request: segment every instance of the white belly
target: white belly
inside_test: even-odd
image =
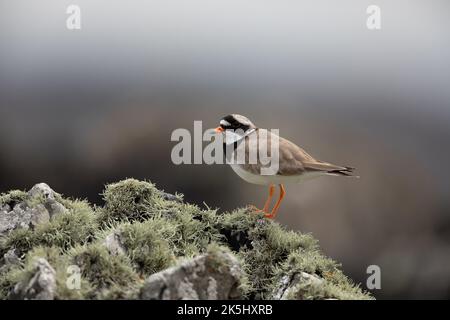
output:
[[[235,164],[231,164],[232,170],[244,180],[250,183],[255,184],[261,185],[282,184],[287,184],[291,183],[296,184],[312,179],[322,176],[326,175],[326,173],[318,172],[305,173],[301,175],[290,176],[272,175],[260,175],[254,174],[244,170],[241,165]]]

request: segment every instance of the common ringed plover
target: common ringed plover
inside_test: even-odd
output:
[[[315,159],[304,150],[289,140],[276,136],[268,130],[256,127],[247,117],[236,114],[230,114],[221,119],[218,126],[214,131],[225,135],[224,146],[231,146],[235,150],[240,143],[244,143],[245,157],[244,163],[229,163],[236,174],[249,183],[269,186],[269,193],[262,210],[256,210],[264,213],[267,218],[274,218],[285,195],[284,183],[299,183],[314,178],[327,175],[336,176],[357,177],[352,174],[354,168],[345,166],[340,166],[318,160]],[[261,170],[264,166],[260,160],[259,148],[265,142],[267,153],[270,157],[271,141],[278,141],[278,169],[275,174],[267,175],[262,175]],[[280,192],[278,199],[273,209],[269,212],[269,208],[274,192],[276,183],[279,186]],[[252,163],[247,163],[251,152],[255,152],[258,155],[256,160]],[[229,132],[232,138],[226,138]]]

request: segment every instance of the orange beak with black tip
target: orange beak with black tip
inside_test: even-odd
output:
[[[218,126],[220,127],[218,127],[214,129],[216,133],[221,133],[225,131],[222,127]]]

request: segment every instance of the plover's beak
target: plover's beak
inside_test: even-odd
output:
[[[221,133],[225,131],[222,127],[218,126],[220,127],[218,127],[214,129],[216,133]]]

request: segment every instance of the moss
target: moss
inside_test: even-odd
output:
[[[95,298],[104,298],[113,299],[126,298],[135,291],[140,280],[136,272],[134,272],[131,262],[125,255],[110,255],[105,247],[99,244],[93,244],[85,246],[78,246],[72,249],[69,253],[71,262],[79,266],[82,276],[89,281],[94,290],[91,295]]]
[[[238,252],[242,250],[253,248],[252,240],[249,234],[260,224],[265,224],[263,214],[253,214],[244,208],[242,209],[238,209],[230,213],[226,213],[218,217],[217,226],[216,226],[220,233],[223,235],[226,242],[232,250]]]
[[[287,259],[274,270],[274,281],[271,290],[275,290],[276,285],[283,276],[304,272],[311,275],[315,275],[324,282],[319,285],[307,282],[297,285],[294,291],[293,289],[287,298],[294,299],[341,299],[345,300],[350,299],[367,299],[371,298],[341,272],[340,265],[330,258],[324,256],[317,248],[309,250],[302,249],[292,251],[289,255]]]
[[[19,190],[13,190],[6,193],[4,193],[0,194],[0,208],[4,206],[5,205],[9,205],[11,208],[15,206],[15,204],[19,203],[27,199],[27,193],[23,191]]]
[[[10,233],[7,237],[1,238],[0,245],[0,255],[4,255],[10,248],[18,249],[16,250],[21,253],[31,250],[34,245],[38,245],[35,242],[35,235],[32,230],[28,229],[16,229]]]
[[[208,260],[207,265],[211,266],[213,269],[218,270],[223,272],[225,269],[230,267],[229,261],[226,257],[227,254],[231,254],[231,252],[227,247],[219,245],[219,244],[214,243],[210,245],[209,245],[206,251],[208,255]]]
[[[280,280],[280,274],[285,274],[293,269],[321,276],[337,269],[338,265],[333,261],[321,255],[318,249],[318,242],[310,235],[286,230],[276,222],[265,219],[259,214],[253,214],[244,208],[222,216],[219,220],[219,228],[226,233],[226,238],[230,247],[238,250],[238,254],[244,263],[244,267],[249,276],[249,293],[251,297],[259,299],[270,297]],[[290,268],[284,267],[291,264]]]
[[[134,221],[141,221],[151,216],[152,215],[151,208],[155,198],[160,197],[160,193],[152,183],[145,181],[141,181],[133,179],[129,179],[107,185],[102,195],[105,202],[105,206],[100,212],[99,218],[101,222],[108,223],[127,220]]]
[[[63,249],[67,249],[77,244],[82,244],[88,242],[98,227],[96,221],[94,214],[88,203],[80,201],[75,202],[71,202],[68,212],[57,215],[49,222],[40,224],[33,229],[17,229],[11,232],[6,239],[0,242],[0,253],[6,252],[10,248],[16,248],[20,254],[25,253],[36,246],[55,246]]]
[[[327,299],[336,300],[363,300],[372,299],[369,295],[364,293],[356,286],[349,286],[343,287],[332,283],[326,282],[319,285],[312,283],[305,282],[307,283],[301,283],[296,286],[294,290],[290,292],[286,298],[288,299],[305,300],[322,300]]]
[[[162,217],[171,224],[176,226],[176,236],[172,242],[172,248],[177,256],[182,256],[191,257],[199,253],[205,252],[209,244],[215,242],[219,241],[222,237],[216,228],[217,218],[215,210],[200,210],[197,206],[188,204],[175,204],[172,208],[171,214],[162,214]]]
[[[248,276],[246,272],[238,272],[235,268],[229,257],[234,256],[238,264],[242,266],[243,262],[238,256],[233,255],[232,251],[227,246],[221,245],[217,243],[211,243],[207,248],[206,252],[208,259],[206,263],[206,268],[210,268],[224,272],[230,273],[239,279],[239,284],[238,289],[243,297],[248,297],[253,289],[250,283]]]
[[[39,257],[46,259],[56,272],[56,286],[55,299],[82,299],[86,297],[91,290],[89,283],[81,278],[80,289],[70,289],[67,285],[69,261],[60,248],[52,247],[37,247],[28,253],[24,262],[22,265],[16,265],[1,277],[0,278],[0,296],[3,298],[7,298],[9,292],[16,283],[21,282],[27,283],[35,274],[35,263]]]
[[[162,270],[170,266],[174,262],[175,257],[171,249],[170,244],[174,239],[176,232],[176,227],[161,219],[156,219],[147,221],[140,223],[127,223],[120,225],[117,229],[127,254],[136,267],[139,272],[148,275]]]
[[[7,299],[9,293],[16,284],[24,279],[24,275],[20,273],[18,267],[14,267],[12,268],[8,268],[8,270],[0,273],[0,299],[3,300]]]
[[[28,208],[33,208],[39,205],[44,204],[45,204],[46,200],[44,194],[40,193],[39,193],[32,195],[28,195],[24,202]]]
[[[56,299],[108,299],[135,298],[144,279],[150,275],[171,266],[176,262],[207,252],[211,258],[208,262],[212,267],[229,271],[229,260],[224,258],[229,254],[234,255],[244,269],[239,274],[240,290],[250,299],[271,298],[284,276],[304,272],[321,279],[320,286],[315,283],[300,283],[289,292],[289,298],[304,299],[364,299],[371,298],[342,273],[340,265],[320,252],[318,243],[311,235],[287,230],[276,222],[264,218],[262,214],[255,214],[244,208],[220,215],[217,210],[203,209],[195,205],[183,203],[181,194],[169,201],[151,182],[129,179],[106,186],[103,193],[104,207],[93,207],[86,201],[67,199],[56,193],[56,200],[67,208],[67,212],[55,215],[49,222],[39,224],[32,229],[16,229],[0,240],[0,256],[13,247],[22,259],[22,264],[0,268],[0,298],[5,298],[17,282],[29,280],[33,273],[33,261],[40,257],[45,258],[56,271],[57,285]],[[38,197],[30,199],[26,192],[13,191],[0,196],[0,204],[12,205],[22,202],[32,207],[45,201]],[[66,284],[68,275],[67,268],[72,265],[80,266],[82,284],[80,290],[69,290]],[[112,233],[119,235],[123,253],[109,252],[104,239]]]
[[[20,190],[13,190],[6,193],[0,194],[0,207],[5,205],[9,205],[12,209],[17,203],[24,203],[26,207],[31,208],[41,204],[45,203],[45,199],[43,194],[35,194],[34,196],[30,196],[30,194],[24,191]]]
[[[327,277],[340,272],[338,268],[341,266],[331,259],[322,255],[318,250],[300,250],[296,251],[293,251],[286,260],[280,267],[281,274],[289,270],[295,272],[304,272],[322,277]]]
[[[259,237],[266,240],[266,244],[277,255],[281,257],[286,257],[287,254],[302,248],[305,251],[309,251],[314,250],[318,248],[318,242],[309,234],[303,234],[296,232],[292,231],[288,231],[277,223],[271,223],[262,228],[259,229]]]

